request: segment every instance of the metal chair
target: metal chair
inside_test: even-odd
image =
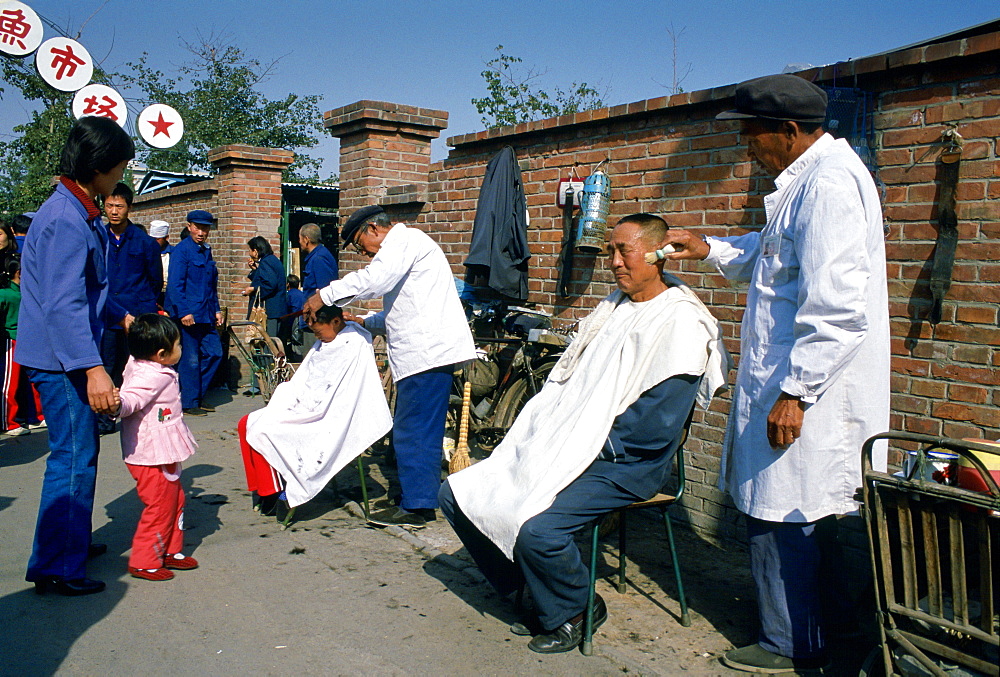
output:
[[[693,408],[684,427],[684,433],[675,455],[676,471],[678,480],[676,490],[671,494],[659,493],[650,499],[636,502],[608,514],[617,515],[619,519],[618,529],[619,533],[618,555],[619,561],[617,591],[622,594],[626,592],[626,559],[624,554],[626,545],[626,517],[629,511],[646,508],[658,508],[662,513],[671,556],[672,567],[675,575],[681,612],[681,626],[688,627],[692,624],[687,605],[668,508],[680,500],[685,490],[685,471],[683,449],[693,414]],[[591,535],[590,568],[590,579],[584,629],[584,636],[581,646],[582,654],[589,656],[593,654],[593,619],[596,594],[597,562],[601,520],[597,520],[593,525]]]

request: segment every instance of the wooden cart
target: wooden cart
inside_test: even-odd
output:
[[[875,578],[881,643],[861,673],[914,675],[998,675],[998,636],[996,563],[1000,515],[1000,489],[981,459],[993,460],[1000,452],[997,447],[974,442],[909,433],[885,433],[870,438],[862,448],[864,513],[868,528]],[[898,441],[916,447],[914,460],[908,473],[889,474],[872,469],[872,448],[880,440]],[[963,460],[961,471],[977,473],[981,492],[952,485],[960,464],[956,463],[938,472],[938,482],[933,477],[933,451],[951,452]]]

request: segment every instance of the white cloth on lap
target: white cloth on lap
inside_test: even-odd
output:
[[[316,342],[291,380],[278,386],[266,408],[250,414],[247,423],[247,440],[286,481],[286,495],[291,507],[303,504],[319,493],[339,470],[356,458],[391,429],[392,421],[376,366],[369,333],[355,323],[348,323],[331,343]]]
[[[609,296],[583,321],[578,336],[552,372],[543,389],[528,402],[501,443],[488,458],[448,478],[457,503],[476,527],[512,559],[515,542],[522,523],[548,508],[558,493],[578,477],[596,459],[615,419],[646,391],[674,375],[704,375],[697,400],[705,408],[712,396],[725,387],[729,361],[717,322],[692,291],[674,277],[666,276],[671,287],[650,301],[634,303],[618,290]]]

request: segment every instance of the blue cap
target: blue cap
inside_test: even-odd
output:
[[[189,212],[186,217],[187,222],[196,224],[214,226],[216,221],[212,214],[205,210],[194,210]]]

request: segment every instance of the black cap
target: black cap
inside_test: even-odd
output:
[[[826,92],[816,85],[800,77],[790,74],[779,74],[761,77],[744,82],[737,87],[735,97],[736,109],[718,114],[715,119],[749,119],[758,118],[774,120],[819,123],[825,121],[828,98]]]
[[[358,230],[370,219],[377,215],[385,212],[379,205],[370,205],[357,210],[351,215],[341,229],[341,240],[346,244],[350,244]]]

